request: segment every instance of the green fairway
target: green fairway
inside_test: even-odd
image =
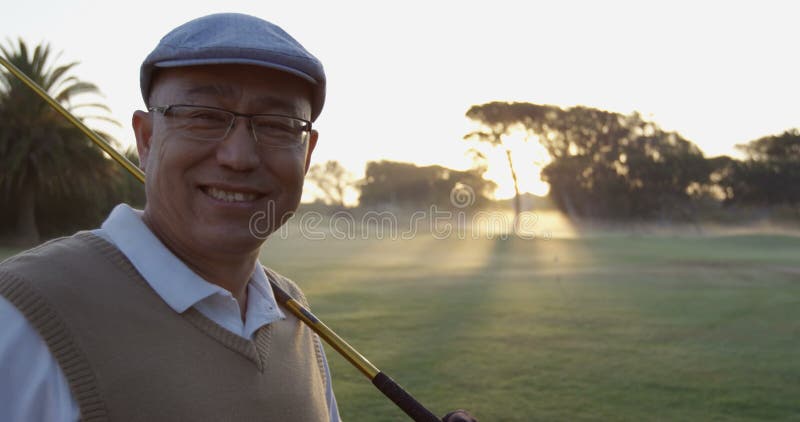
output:
[[[307,240],[294,230],[287,240],[273,235],[262,254],[263,261],[302,285],[316,313],[369,359],[439,415],[458,407],[470,409],[481,421],[590,420],[800,420],[800,237],[764,236],[603,236],[574,239],[436,239],[426,233],[410,239]],[[328,349],[339,407],[345,421],[401,421],[407,418],[360,374],[332,350]],[[0,258],[11,254],[13,249],[0,249]]]
[[[422,234],[411,240],[335,240],[271,239],[262,256],[267,264],[302,284],[316,313],[367,357],[438,414],[460,407],[470,409],[481,421],[582,420],[800,420],[800,238],[773,236],[673,237],[638,237],[610,236],[582,239],[438,239]],[[363,376],[329,348],[336,393],[343,418],[349,421],[405,421],[403,414],[377,392]]]
[[[0,245],[0,261],[1,261],[14,254],[20,251],[16,248],[6,247]]]

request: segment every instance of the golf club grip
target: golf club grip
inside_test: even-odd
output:
[[[372,380],[373,384],[388,398],[391,400],[416,422],[441,422],[441,420],[433,414],[415,399],[393,380],[383,372],[379,372]]]

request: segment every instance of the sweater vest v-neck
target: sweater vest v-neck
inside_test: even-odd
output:
[[[82,232],[70,237],[54,240],[7,260],[0,265],[0,293],[21,311],[42,337],[64,373],[84,421],[293,421],[304,422],[329,420],[325,392],[326,382],[316,335],[286,309],[286,318],[258,329],[252,342],[223,328],[192,308],[181,314],[177,313],[162,300],[116,247],[91,233]],[[269,278],[300,301],[306,301],[296,284],[266,269]]]

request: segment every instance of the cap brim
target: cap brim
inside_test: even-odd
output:
[[[228,59],[220,58],[195,58],[191,59],[170,60],[154,63],[153,66],[157,68],[167,68],[204,65],[227,64],[240,64],[253,65],[276,70],[291,74],[300,78],[314,85],[318,85],[317,81],[309,75],[296,69],[278,64],[258,60],[238,58],[232,58]]]

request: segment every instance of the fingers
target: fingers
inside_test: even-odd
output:
[[[465,410],[460,409],[451,412],[445,415],[442,419],[443,422],[479,422],[474,417]]]

